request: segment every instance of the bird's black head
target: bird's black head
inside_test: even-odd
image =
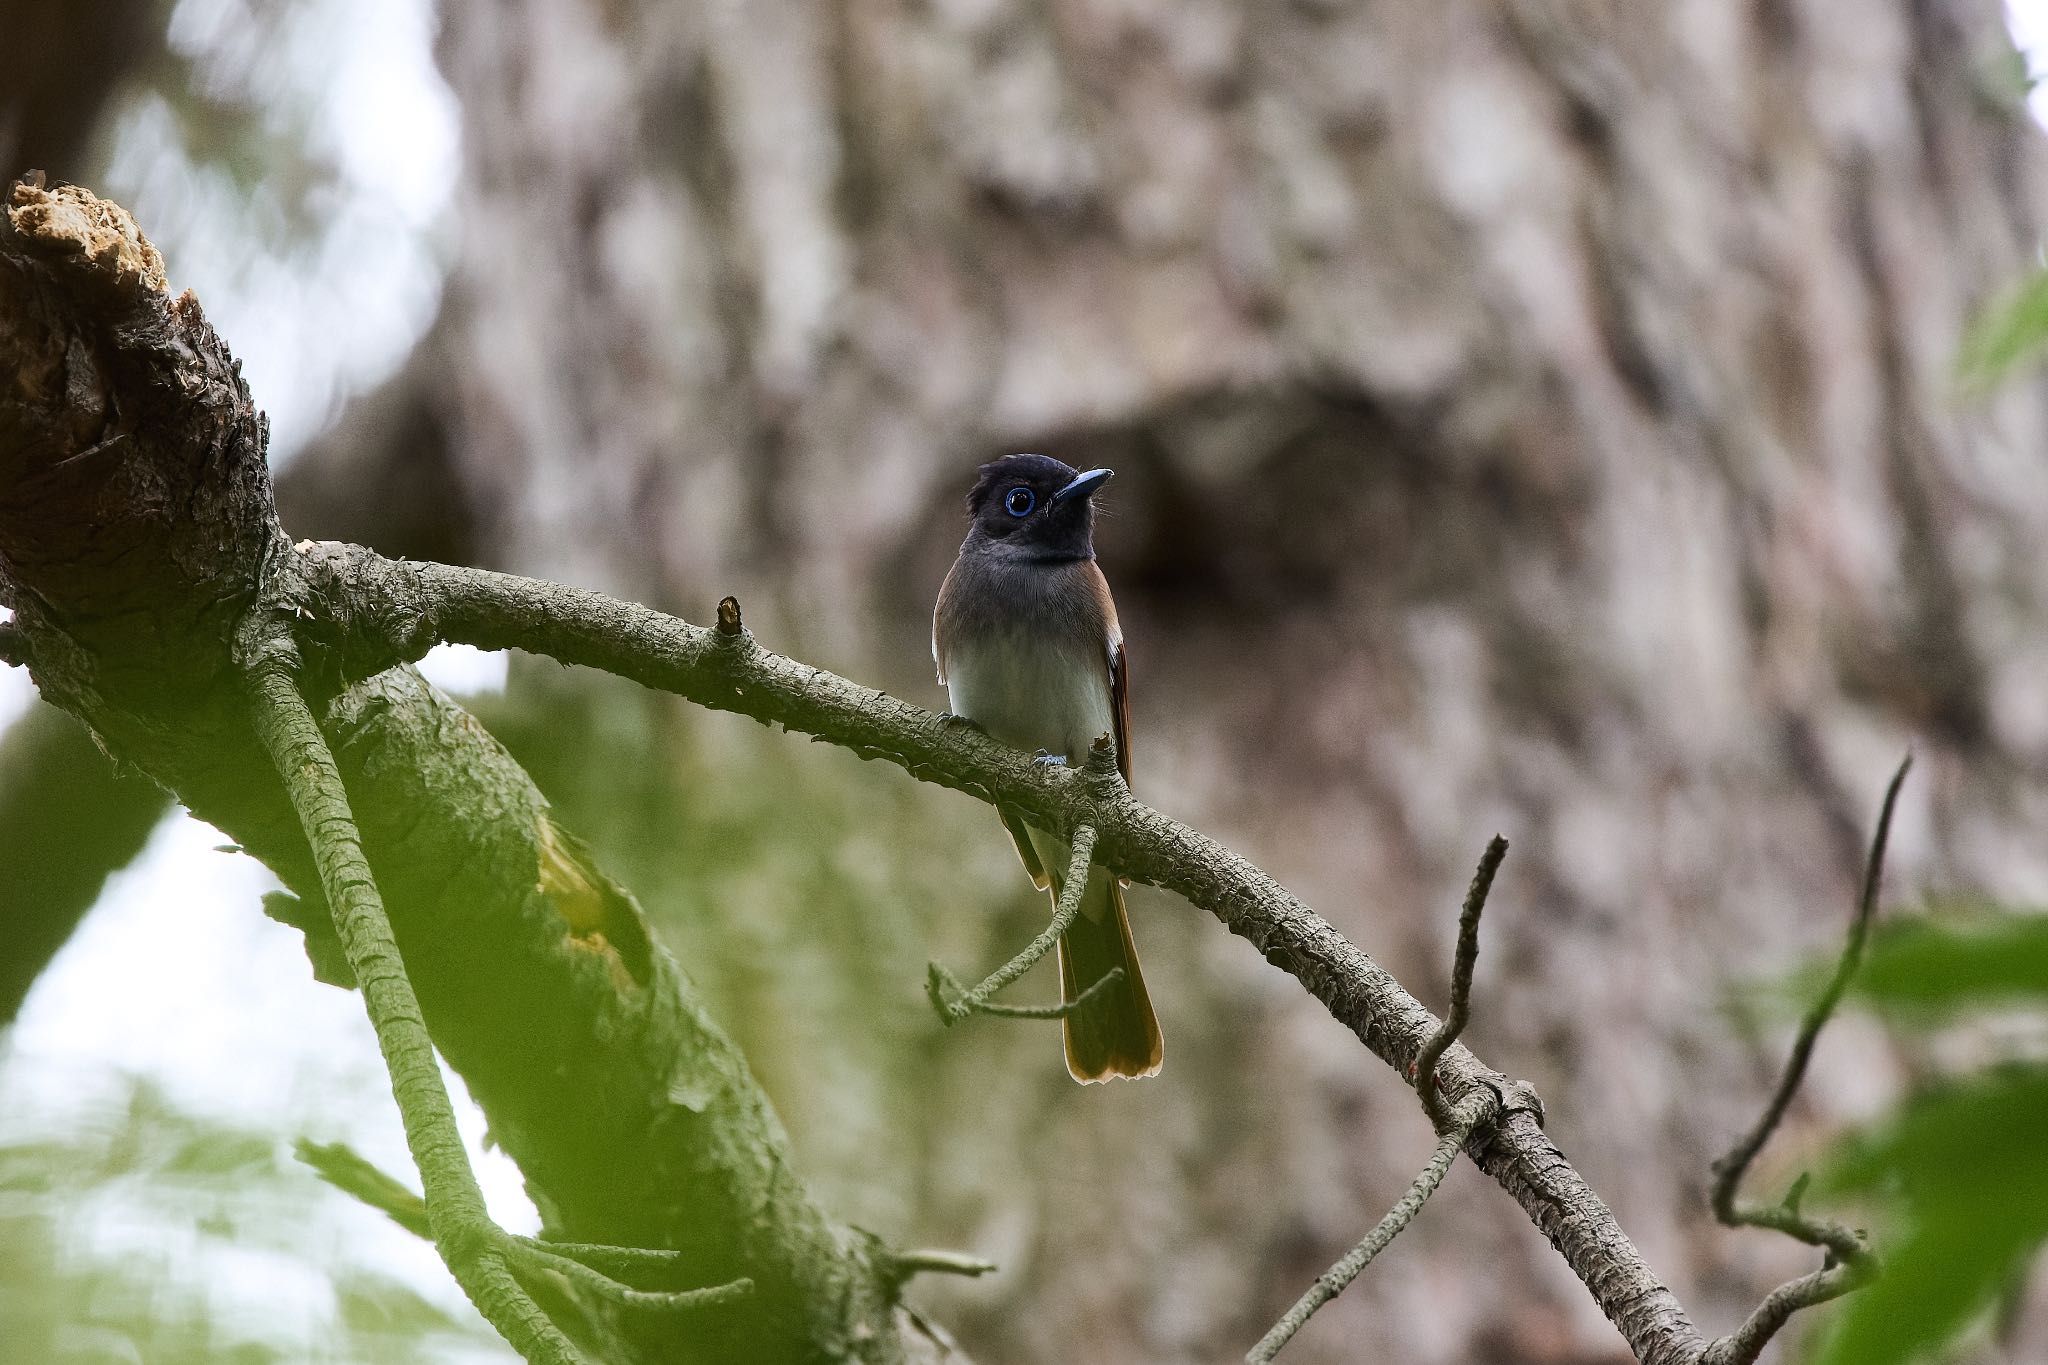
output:
[[[1043,559],[1083,559],[1092,557],[1093,495],[1112,475],[1108,468],[1080,472],[1059,460],[1039,454],[1016,454],[982,465],[967,502],[973,521],[968,541],[998,544],[1012,552]]]

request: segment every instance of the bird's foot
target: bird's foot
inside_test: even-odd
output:
[[[973,719],[955,714],[949,710],[940,713],[937,719],[941,726],[947,728],[963,728],[986,734],[985,727]]]
[[[1050,766],[1067,766],[1067,760],[1065,755],[1051,753],[1044,750],[1037,750],[1032,757],[1032,763]]]

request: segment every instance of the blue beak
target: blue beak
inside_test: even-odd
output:
[[[1087,497],[1112,477],[1113,471],[1107,468],[1098,468],[1081,473],[1052,495],[1051,504],[1057,505],[1077,496]]]

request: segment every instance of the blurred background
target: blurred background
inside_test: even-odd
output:
[[[1441,1009],[1458,899],[1489,834],[1514,843],[1490,907],[1468,1043],[1546,1096],[1550,1131],[1710,1334],[1810,1260],[1789,1242],[1711,1224],[1706,1168],[1759,1111],[1790,1027],[1751,992],[1839,940],[1885,777],[1913,749],[1888,886],[1896,905],[1965,893],[2039,904],[2048,888],[2048,389],[1980,330],[2041,263],[2048,157],[2027,105],[2048,5],[1968,0],[1679,0],[1653,6],[1550,0],[768,0],[699,6],[611,0],[0,0],[0,45],[27,58],[0,94],[0,169],[82,182],[130,207],[237,353],[272,426],[287,530],[607,588],[701,620],[731,591],[767,645],[937,708],[927,628],[976,463],[1018,449],[1118,470],[1097,539],[1130,642],[1138,794],[1240,849]],[[1397,1197],[1430,1148],[1413,1096],[1290,980],[1179,900],[1139,887],[1131,902],[1170,1053],[1161,1080],[1082,1091],[1066,1078],[1053,1032],[989,1022],[941,1033],[921,994],[928,956],[971,976],[1013,952],[1045,915],[986,808],[844,753],[535,661],[437,650],[429,673],[468,699],[647,908],[773,1097],[826,1207],[899,1243],[968,1247],[1002,1263],[990,1281],[920,1285],[919,1298],[979,1362],[1232,1360]],[[75,1363],[508,1361],[425,1248],[293,1162],[292,1138],[343,1141],[403,1172],[403,1144],[359,1001],[313,981],[296,933],[261,915],[268,879],[3,673],[0,707],[0,1360]],[[1617,1363],[1622,1344],[1511,1200],[1463,1166],[1422,1220],[1289,1348],[1292,1361]],[[1858,1012],[1840,1019],[1755,1187],[1774,1196],[1824,1144],[1957,1058],[2040,1046],[2039,1029],[1930,1041]],[[1959,1349],[1972,1362],[2048,1359],[2048,1288],[2035,1277]],[[472,1108],[464,1114],[499,1218],[530,1229],[535,1215]]]

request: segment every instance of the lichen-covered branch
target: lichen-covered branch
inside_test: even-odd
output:
[[[1506,838],[1495,834],[1481,857],[1461,909],[1458,936],[1454,955],[1450,999],[1445,1020],[1420,1049],[1414,1068],[1414,1082],[1426,1113],[1440,1132],[1451,1120],[1441,1096],[1436,1074],[1437,1064],[1446,1049],[1459,1037],[1468,1021],[1470,993],[1477,960],[1479,926],[1491,885],[1509,847]]]
[[[278,772],[305,833],[345,951],[366,1005],[398,1102],[409,1149],[423,1180],[428,1228],[444,1263],[487,1321],[533,1365],[583,1365],[580,1354],[513,1277],[469,1163],[420,1008],[375,885],[333,756],[281,653],[289,642],[259,641],[248,674],[251,722]]]
[[[0,247],[0,358],[23,377],[0,407],[0,581],[17,605],[21,646],[41,688],[310,896],[324,885],[275,779],[255,781],[231,639],[257,604],[291,622],[304,687],[355,807],[434,1040],[466,1078],[559,1229],[587,1240],[685,1249],[707,1280],[752,1275],[750,1354],[761,1359],[901,1359],[916,1343],[894,1306],[901,1273],[884,1250],[834,1227],[787,1178],[782,1136],[729,1043],[697,1009],[626,895],[595,869],[487,736],[394,665],[443,640],[539,652],[811,735],[1007,808],[1068,839],[1093,829],[1096,862],[1185,896],[1292,975],[1391,1068],[1409,1075],[1442,1025],[1384,969],[1263,872],[1213,840],[1137,802],[1112,773],[1056,771],[912,705],[759,647],[731,609],[715,631],[592,592],[477,570],[390,561],[353,545],[287,545],[275,520],[263,458],[263,427],[226,351],[190,299],[168,300],[160,260],[118,209],[77,193],[20,190]],[[1451,1043],[1432,1069],[1451,1112],[1488,1111],[1462,1147],[1527,1212],[1645,1365],[1695,1365],[1711,1348],[1593,1190],[1544,1133],[1535,1094]],[[594,1095],[656,1095],[657,1123],[624,1122]],[[506,979],[480,988],[465,971],[481,955]],[[636,1199],[613,1188],[621,1171],[641,1188]]]
[[[1322,1274],[1246,1355],[1247,1365],[1268,1365],[1317,1311],[1343,1291],[1409,1225],[1449,1172],[1461,1148],[1493,1106],[1492,1097],[1484,1094],[1468,1098],[1455,1112],[1443,1116],[1440,1134],[1430,1159],[1405,1194],[1356,1247]]]
[[[439,640],[526,650],[614,673],[716,709],[736,712],[897,764],[912,775],[1015,810],[1040,827],[1072,837],[1085,825],[1097,831],[1096,860],[1131,877],[1178,893],[1257,945],[1271,962],[1293,975],[1387,1064],[1408,1075],[1440,1022],[1384,970],[1263,872],[1208,837],[1141,804],[1114,777],[1042,765],[968,728],[948,726],[930,711],[764,649],[740,625],[737,608],[721,606],[721,629],[706,628],[595,592],[468,568],[387,560],[359,546],[308,543],[298,546],[307,615],[326,629],[333,656],[357,670],[417,656]],[[1487,1068],[1462,1045],[1452,1044],[1436,1067],[1442,1094],[1454,1109],[1480,1092],[1501,1096],[1500,1112],[1467,1143],[1475,1163],[1509,1192],[1561,1254],[1644,1365],[1692,1365],[1709,1345],[1600,1199],[1541,1129],[1541,1104],[1529,1087]]]
[[[330,751],[431,1041],[485,1112],[494,1139],[519,1166],[543,1216],[547,1251],[581,1260],[562,1243],[649,1248],[678,1258],[663,1283],[755,1282],[753,1294],[697,1309],[686,1332],[662,1313],[601,1311],[606,1365],[686,1365],[719,1360],[898,1362],[933,1358],[936,1338],[900,1302],[902,1277],[879,1239],[833,1221],[796,1173],[787,1138],[736,1047],[707,1015],[632,899],[559,824],[528,776],[474,720],[402,667],[359,681],[323,644],[332,630],[292,614],[308,595],[272,504],[262,417],[194,297],[169,294],[161,260],[122,210],[81,190],[20,185],[0,228],[0,405],[0,597],[17,612],[7,637],[43,696],[86,723],[109,752],[153,778],[283,878],[311,922],[329,903],[314,853],[276,769],[252,730],[236,634],[252,616],[289,617],[300,651],[295,679]]]

